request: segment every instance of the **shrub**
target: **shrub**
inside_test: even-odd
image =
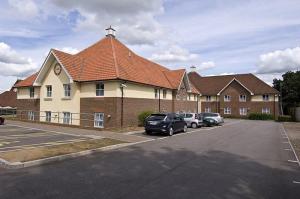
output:
[[[152,114],[153,114],[153,111],[145,111],[141,112],[138,116],[139,126],[143,126],[147,117]]]
[[[261,113],[251,113],[250,115],[249,113],[248,119],[253,120],[274,120],[274,119],[273,115],[269,114]]]
[[[282,115],[278,116],[278,119],[276,119],[280,122],[291,122],[292,121],[292,117],[289,115]]]

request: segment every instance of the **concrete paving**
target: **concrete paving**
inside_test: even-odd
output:
[[[236,122],[220,127],[214,127],[206,130],[202,129],[185,134],[178,134],[172,137],[164,137],[136,145],[112,151],[103,152],[66,161],[18,170],[8,170],[0,169],[0,199],[17,198],[33,199],[38,198],[81,198],[140,199],[162,198],[166,199],[187,198],[191,199],[208,198],[219,199],[227,198],[233,199],[237,198],[256,199],[264,198],[281,199],[300,199],[300,170],[297,164],[287,160],[293,160],[293,154],[289,151],[285,150],[288,145],[282,134],[282,127],[280,123],[268,121],[249,121],[245,120]]]

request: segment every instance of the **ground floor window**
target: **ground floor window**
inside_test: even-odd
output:
[[[70,120],[71,116],[70,112],[63,112],[63,124],[70,124]]]
[[[46,111],[45,114],[46,112],[46,117],[45,121],[47,122],[51,122],[51,111]]]
[[[225,109],[224,107],[224,114],[231,114],[231,108],[230,107],[226,107]]]
[[[270,114],[270,108],[262,108],[262,113],[269,114]]]
[[[35,115],[33,111],[29,111],[28,114],[28,120],[34,121],[35,119]]]
[[[240,108],[240,109],[239,112],[240,110],[240,115],[247,115],[247,108]]]
[[[205,111],[203,112],[208,113],[212,112],[211,111],[211,108],[209,107],[205,107]]]
[[[104,113],[94,113],[94,127],[103,128],[104,126]]]

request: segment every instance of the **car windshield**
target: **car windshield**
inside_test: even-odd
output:
[[[147,120],[156,121],[164,120],[166,116],[167,115],[150,115]]]

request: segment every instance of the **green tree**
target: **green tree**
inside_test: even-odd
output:
[[[278,79],[274,79],[273,82],[273,87],[279,91],[281,92],[282,101],[282,105],[284,110],[284,113],[287,114],[289,108],[299,106],[300,104],[300,71],[293,72],[289,71],[282,75],[282,80]]]

